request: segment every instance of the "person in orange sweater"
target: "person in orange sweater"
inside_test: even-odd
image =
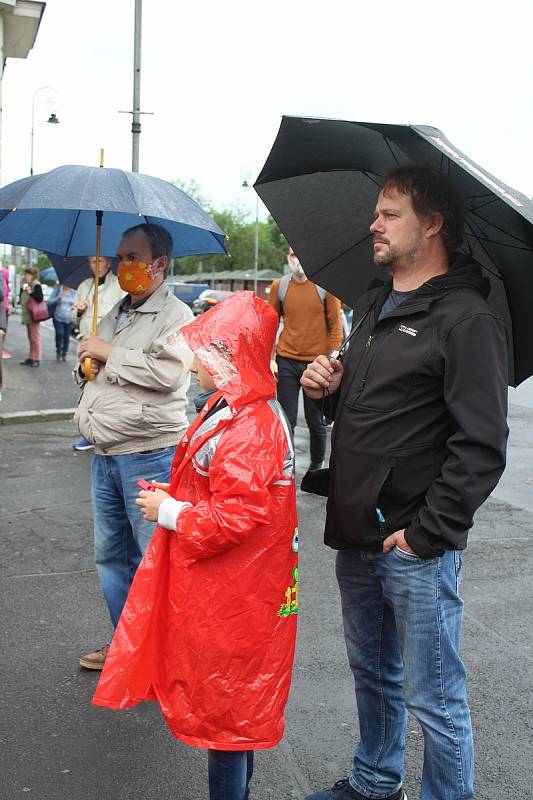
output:
[[[269,295],[269,302],[283,320],[283,329],[276,345],[272,367],[278,378],[277,397],[288,419],[293,435],[297,420],[301,376],[309,363],[315,359],[317,354],[325,352],[329,353],[338,348],[342,341],[343,335],[340,300],[308,280],[294,250],[289,246],[288,259],[291,273],[273,282]],[[310,435],[310,459],[309,470],[316,470],[322,467],[325,456],[327,433],[319,407],[304,394],[304,412]]]

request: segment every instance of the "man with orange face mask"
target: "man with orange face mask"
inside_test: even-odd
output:
[[[191,310],[175,297],[164,282],[174,245],[169,233],[158,224],[142,224],[126,231],[118,249],[118,281],[126,296],[101,320],[97,336],[86,335],[79,346],[79,363],[74,376],[83,389],[75,418],[83,437],[94,445],[91,468],[96,567],[113,628],[117,623],[136,570],[153,532],[154,525],[142,517],[135,503],[138,494],[137,479],[167,483],[176,444],[187,426],[186,409],[192,354],[179,336],[180,328],[193,319]],[[109,649],[107,644],[79,659],[83,668],[101,670]],[[90,359],[93,380],[86,380],[85,359]]]

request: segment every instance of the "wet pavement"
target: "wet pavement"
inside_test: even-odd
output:
[[[78,656],[104,643],[110,628],[93,567],[89,475],[90,453],[71,450],[77,433],[71,420],[0,425],[0,512],[1,540],[0,592],[4,637],[3,684],[0,702],[2,762],[1,799],[32,798],[39,800],[195,800],[207,797],[205,754],[173,740],[153,703],[118,712],[94,707],[89,703],[98,675],[78,668]],[[462,589],[466,605],[462,653],[467,666],[476,744],[476,800],[533,797],[533,466],[533,391],[529,385],[511,391],[509,467],[497,490],[480,511],[469,539]],[[299,800],[312,790],[329,785],[349,771],[356,726],[352,679],[346,663],[332,551],[322,545],[324,500],[299,493],[301,601],[298,644],[285,738],[279,749],[258,753],[252,795],[256,800]],[[43,325],[44,357],[39,370],[18,366],[28,351],[18,316],[11,319],[5,348],[14,356],[5,364],[5,386],[0,413],[75,407],[78,390],[71,381],[69,364],[56,363],[52,330]],[[409,720],[406,789],[411,800],[418,797],[421,768],[422,736],[416,722]],[[296,446],[300,477],[307,463],[305,428],[297,427]]]

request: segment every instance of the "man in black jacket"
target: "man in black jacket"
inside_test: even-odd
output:
[[[471,800],[473,796],[473,748],[464,667],[459,655],[463,603],[458,594],[462,557],[474,514],[496,485],[504,469],[507,434],[507,355],[504,323],[485,302],[490,286],[475,261],[454,252],[462,241],[464,213],[461,200],[445,177],[428,167],[403,167],[389,174],[379,195],[372,225],[374,261],[392,274],[392,284],[368,292],[355,304],[353,320],[361,323],[342,361],[321,354],[304,372],[301,383],[308,396],[318,401],[326,394],[326,405],[334,420],[325,542],[337,552],[336,570],[339,583],[348,656],[354,676],[360,727],[352,774],[329,789],[310,795],[306,800],[363,800],[368,797],[401,800],[407,709],[413,713],[423,729],[425,745],[421,800]]]

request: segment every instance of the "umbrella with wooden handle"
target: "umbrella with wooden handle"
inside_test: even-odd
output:
[[[95,267],[95,273],[92,318],[92,330],[91,332],[94,337],[97,333],[98,317],[99,281],[100,252],[101,242],[101,236],[103,211],[96,211],[96,245],[95,258],[96,262]],[[90,357],[85,357],[83,369],[86,379],[90,381],[95,379],[96,375],[92,370]]]
[[[93,302],[92,325],[92,336],[97,335],[98,315],[99,281],[100,253],[103,211],[96,210],[96,239],[95,260],[96,258]],[[96,375],[92,370],[90,357],[84,358],[84,364],[83,368],[86,379],[90,381],[95,379]],[[104,150],[100,149],[100,167],[104,167]]]

